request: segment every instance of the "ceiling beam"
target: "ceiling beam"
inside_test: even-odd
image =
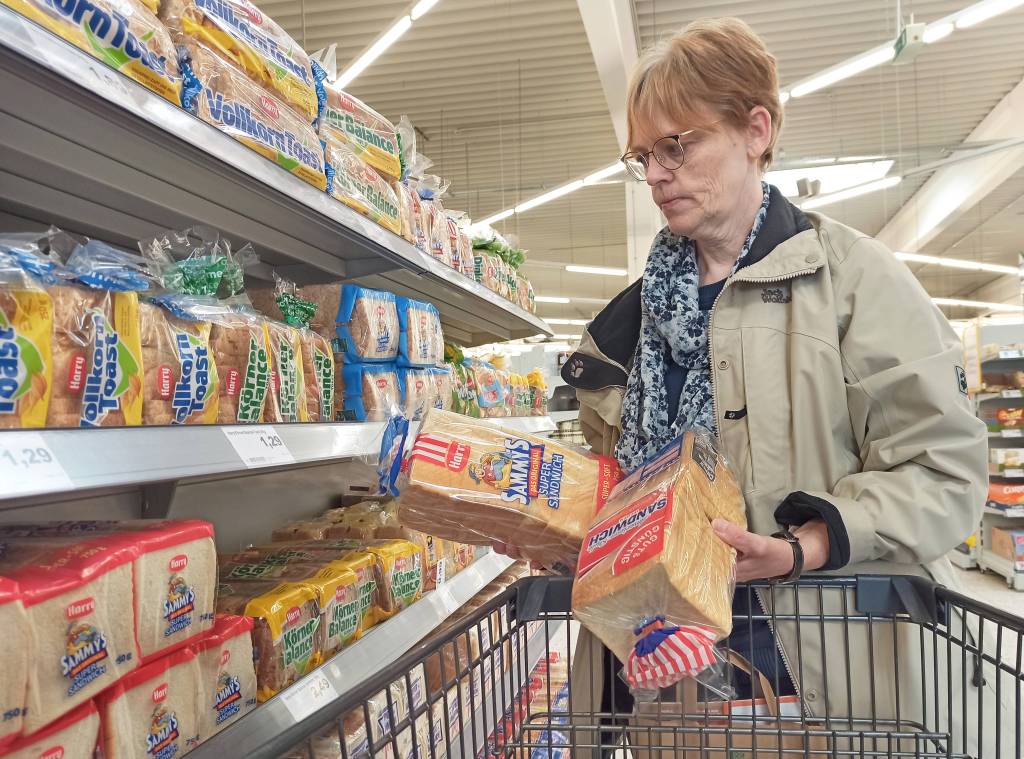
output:
[[[918,251],[1024,166],[1024,146],[939,169],[925,183],[879,232],[877,238],[894,250]],[[1021,81],[995,106],[969,135],[966,142],[1007,139],[1024,137],[1024,81]],[[954,158],[962,151],[952,153]]]

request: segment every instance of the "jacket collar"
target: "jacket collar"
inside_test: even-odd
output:
[[[578,389],[597,390],[612,386],[625,387],[629,367],[638,341],[641,321],[641,278],[630,285],[612,300],[592,321],[585,330],[579,347],[562,367],[561,376],[566,383]],[[771,186],[768,213],[742,268],[733,276],[740,280],[786,278],[813,271],[824,264],[824,256],[817,241],[817,233],[809,217],[788,201],[776,187]]]

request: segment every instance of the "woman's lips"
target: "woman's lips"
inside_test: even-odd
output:
[[[692,203],[692,199],[685,196],[681,196],[660,202],[659,207],[664,211],[679,209],[681,206]]]

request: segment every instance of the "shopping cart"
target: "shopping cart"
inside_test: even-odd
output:
[[[936,757],[1022,758],[1024,620],[915,577],[862,576],[854,578],[805,578],[794,584],[751,583],[737,587],[739,606],[749,611],[734,618],[734,630],[767,624],[782,644],[782,665],[769,676],[742,673],[743,660],[755,660],[757,651],[723,651],[737,666],[719,666],[721,678],[703,684],[692,681],[659,692],[653,700],[630,704],[611,678],[620,666],[570,618],[571,580],[543,577],[524,579],[346,694],[333,710],[303,728],[310,734],[288,757],[359,759],[364,756],[432,759],[443,757],[682,757],[686,759]]]

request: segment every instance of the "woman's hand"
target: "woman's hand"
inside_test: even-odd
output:
[[[794,561],[793,549],[786,541],[749,532],[729,521],[720,518],[713,521],[712,526],[718,537],[737,550],[736,581],[742,582],[786,576],[793,569]],[[812,571],[821,567],[829,560],[829,541],[827,527],[823,520],[811,520],[795,530],[794,534],[799,540],[804,553],[804,571]]]
[[[491,545],[494,552],[507,556],[514,560],[521,560],[524,558],[517,547],[500,542],[494,541]]]

